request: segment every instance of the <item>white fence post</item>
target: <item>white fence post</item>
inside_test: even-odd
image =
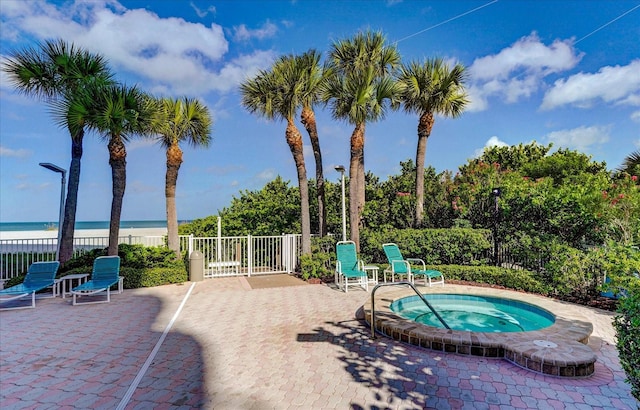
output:
[[[247,235],[247,256],[248,272],[248,276],[250,277],[253,271],[253,246],[252,239],[251,235]]]
[[[282,246],[283,250],[282,255],[282,263],[285,268],[286,272],[289,273],[291,272],[290,263],[290,255],[291,249],[289,235],[283,233],[282,238]]]

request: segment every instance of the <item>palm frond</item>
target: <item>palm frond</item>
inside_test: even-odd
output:
[[[625,157],[622,164],[618,169],[619,172],[625,172],[632,175],[640,169],[640,150],[636,150]]]

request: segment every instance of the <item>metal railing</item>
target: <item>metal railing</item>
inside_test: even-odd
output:
[[[202,251],[205,277],[212,277],[236,275],[249,275],[259,273],[291,273],[295,271],[301,247],[301,236],[289,234],[278,236],[216,237],[202,238],[180,235],[180,251],[188,257],[195,250]],[[12,239],[0,240],[0,282],[24,273],[33,262],[56,260],[57,238],[34,238],[32,239]],[[78,256],[85,252],[98,248],[106,248],[108,244],[108,237],[76,237],[74,241],[73,257]],[[119,244],[141,244],[145,246],[166,246],[166,236],[129,236],[119,237]]]
[[[417,289],[412,283],[403,281],[401,282],[396,282],[384,283],[376,285],[372,291],[371,296],[371,326],[372,338],[375,339],[376,338],[375,331],[375,300],[374,296],[377,289],[384,286],[388,286],[407,285],[411,287],[414,291],[420,298],[429,308],[443,325],[446,329],[450,329],[449,325],[447,324],[441,316],[426,299]]]
[[[188,237],[188,245],[186,249],[188,255],[195,251],[201,252],[203,256],[204,278],[227,276],[278,273],[291,273],[295,271],[298,262],[298,258],[301,248],[301,235],[287,234],[279,236],[262,236],[220,237],[197,238],[192,236]]]
[[[8,239],[0,240],[0,280],[6,280],[24,273],[33,262],[48,261],[56,260],[57,238],[31,238],[27,239]],[[75,237],[73,245],[73,252],[72,257],[78,256],[85,252],[98,248],[104,248],[108,247],[109,237]],[[166,243],[166,236],[135,236],[130,235],[119,237],[119,244],[141,244],[147,246],[164,246]]]

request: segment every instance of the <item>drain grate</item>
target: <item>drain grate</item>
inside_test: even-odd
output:
[[[533,343],[538,346],[548,348],[555,348],[559,346],[555,343],[545,340],[534,340]]]

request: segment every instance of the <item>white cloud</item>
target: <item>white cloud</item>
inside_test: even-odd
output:
[[[234,39],[237,41],[247,41],[253,38],[262,39],[273,37],[277,31],[277,26],[271,22],[267,21],[260,28],[251,30],[246,27],[246,25],[242,24],[239,26],[234,26],[233,30],[234,32]]]
[[[502,147],[506,147],[510,145],[502,141],[496,136],[492,136],[485,144],[484,147],[476,149],[473,154],[472,156],[473,158],[477,158],[481,156],[486,148],[495,147],[493,146]]]
[[[190,2],[190,6],[193,8],[197,15],[201,18],[206,17],[210,12],[215,15],[216,11],[216,7],[214,6],[210,6],[206,9],[204,10],[200,9],[192,2]]]
[[[468,95],[469,103],[466,108],[467,111],[472,112],[479,112],[488,109],[488,104],[487,95],[490,94],[480,86],[476,86],[472,84],[468,87],[466,89]]]
[[[13,149],[5,147],[0,145],[0,157],[7,157],[24,158],[29,156],[33,153],[29,150],[23,149]]]
[[[114,0],[92,1],[76,1],[63,6],[58,6],[38,1],[18,2],[9,1],[6,8],[3,0],[2,17],[3,22],[2,39],[8,38],[6,33],[18,32],[21,38],[33,36],[39,39],[61,38],[94,52],[104,55],[119,74],[123,71],[136,75],[154,84],[154,92],[201,95],[211,91],[227,92],[259,68],[267,67],[274,59],[273,51],[256,51],[250,55],[241,55],[225,61],[229,46],[222,27],[216,24],[208,26],[173,17],[164,18],[144,9],[127,9]],[[251,32],[253,36],[266,35],[276,28],[268,23],[262,29]]]
[[[157,140],[153,138],[137,138],[128,142],[126,146],[127,152],[131,152],[138,149],[145,148],[153,146],[157,146],[160,150],[161,148]]]
[[[544,77],[554,73],[558,73],[573,68],[581,60],[581,55],[576,54],[569,40],[562,41],[556,40],[550,45],[546,45],[541,42],[536,33],[521,38],[512,45],[493,55],[477,58],[469,68],[470,81],[469,92],[471,103],[468,111],[481,111],[488,108],[488,98],[492,96],[502,97],[509,104],[530,96],[541,88]]]
[[[607,103],[622,104],[636,106],[640,105],[640,60],[634,60],[627,66],[607,66],[602,68],[596,73],[582,73],[576,74],[566,79],[557,80],[551,89],[547,91],[542,102],[541,109],[549,109],[568,104],[580,107],[589,107],[599,99]]]
[[[582,126],[577,128],[565,130],[556,131],[549,133],[546,137],[549,141],[553,143],[555,147],[569,148],[584,152],[592,145],[597,144],[602,144],[609,141],[611,126],[594,126],[588,127]]]
[[[260,181],[270,181],[274,179],[275,179],[276,175],[277,175],[274,169],[270,168],[262,171],[256,175],[256,178]]]

